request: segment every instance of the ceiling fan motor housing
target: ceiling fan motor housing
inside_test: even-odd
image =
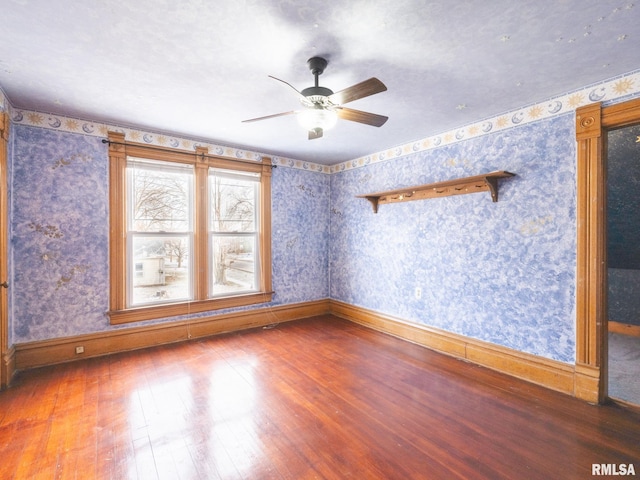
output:
[[[301,94],[311,101],[315,103],[320,102],[324,99],[319,97],[328,97],[334,93],[331,89],[319,86],[315,86],[313,87],[309,87],[301,91]]]

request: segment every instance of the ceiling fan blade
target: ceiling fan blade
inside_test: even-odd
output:
[[[339,107],[335,109],[338,116],[343,119],[378,127],[382,126],[389,118],[386,116],[376,114],[353,109],[343,107]]]
[[[308,134],[308,139],[311,140],[315,139],[320,138],[323,136],[323,129],[321,128],[316,128],[314,129],[309,131]]]
[[[387,90],[386,86],[381,81],[374,77],[337,92],[328,97],[331,102],[336,105],[341,105],[375,94],[380,93]]]
[[[259,121],[277,117],[300,113],[297,111],[288,111],[290,112],[285,112],[266,116],[243,120],[242,123],[245,123]]]
[[[307,97],[306,97],[292,85],[289,83],[283,80],[273,76],[269,75],[269,77],[284,84],[288,86],[296,92],[300,98],[304,103],[308,103]]]

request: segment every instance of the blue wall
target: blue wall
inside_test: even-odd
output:
[[[560,361],[573,363],[575,358],[576,180],[574,115],[564,115],[433,150],[334,174],[331,178],[330,288],[332,298],[401,318]],[[380,206],[375,215],[370,204],[356,195],[474,175],[495,170],[506,170],[516,173],[516,177],[500,181],[499,202],[493,203],[488,192]],[[422,288],[422,299],[415,299],[415,287]]]
[[[572,113],[454,144],[330,175],[301,169],[280,167],[273,170],[272,203],[274,305],[310,301],[329,297],[390,315],[573,364],[575,353],[575,145]],[[13,131],[12,230],[13,289],[11,297],[13,344],[127,327],[111,327],[105,314],[108,308],[108,150],[99,138],[19,125]],[[500,181],[500,201],[494,204],[488,192],[382,206],[376,215],[368,202],[354,195],[508,169],[518,176]],[[414,299],[415,287],[422,288],[422,299]]]
[[[90,333],[125,327],[112,327],[106,315],[108,308],[108,150],[100,138],[19,125],[12,132],[13,149],[10,155],[12,169],[11,254],[13,273],[10,304],[11,312],[11,343],[17,343]],[[272,171],[273,271],[274,305],[311,301],[328,297],[329,175],[280,167]],[[198,316],[215,314],[220,312],[203,313]]]
[[[11,303],[15,343],[97,331],[105,328],[109,324],[105,314],[108,308],[108,181],[105,144],[100,143],[100,138],[66,134],[43,129],[15,126],[13,162],[12,231],[11,249],[14,273]]]
[[[289,168],[279,166],[273,170],[272,185],[272,249],[274,301],[278,304],[285,304],[329,298],[329,268],[328,259],[329,237],[329,198],[330,182],[329,175],[305,170]]]

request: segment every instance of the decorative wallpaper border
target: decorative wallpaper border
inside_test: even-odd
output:
[[[283,157],[274,156],[247,150],[154,132],[33,111],[18,109],[13,109],[7,97],[0,87],[0,111],[8,110],[13,123],[107,138],[107,131],[117,131],[125,134],[126,140],[190,151],[199,146],[206,147],[213,154],[229,158],[259,161],[262,156],[271,156],[273,164],[280,166],[330,174],[352,169],[455,143],[521,125],[574,111],[579,107],[594,102],[609,102],[640,95],[640,69],[541,102],[530,105],[448,131],[362,157],[329,166]]]
[[[331,174],[360,167],[421,151],[432,149],[533,122],[574,111],[579,107],[596,102],[611,102],[622,99],[630,98],[640,95],[640,69],[632,72],[609,79],[538,103],[532,104],[452,130],[435,135],[410,143],[394,147],[387,150],[344,162],[331,166]]]
[[[174,148],[179,150],[192,151],[199,146],[208,148],[210,153],[227,158],[260,161],[262,156],[268,156],[272,158],[272,164],[315,171],[329,173],[329,167],[308,162],[260,153],[188,138],[97,122],[59,115],[19,109],[10,108],[11,119],[13,123],[73,133],[80,133],[86,135],[106,138],[109,131],[125,133],[125,140],[157,146]]]

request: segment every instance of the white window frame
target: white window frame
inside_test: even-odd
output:
[[[127,286],[126,304],[128,308],[140,307],[148,305],[176,302],[173,298],[161,296],[145,301],[134,302],[134,287],[136,275],[136,260],[134,256],[134,241],[139,238],[176,238],[187,237],[188,252],[193,252],[194,242],[194,184],[195,176],[192,166],[182,164],[176,165],[170,162],[127,157],[127,207],[126,211],[127,217],[127,278],[126,282]],[[173,172],[191,175],[188,183],[187,202],[188,207],[187,224],[187,229],[182,231],[136,231],[134,224],[134,205],[132,201],[135,193],[134,178],[134,169],[142,169],[150,171]],[[189,254],[187,262],[189,274],[187,280],[187,295],[177,301],[194,301],[193,290],[193,256]],[[158,291],[164,291],[160,287]]]
[[[255,292],[259,291],[261,265],[259,244],[260,222],[262,207],[260,199],[260,175],[252,172],[242,172],[210,168],[208,185],[209,191],[209,208],[208,217],[209,223],[208,227],[209,237],[209,256],[210,260],[209,265],[209,296],[212,298],[236,295]],[[253,270],[254,270],[252,282],[253,287],[249,289],[238,290],[234,293],[215,292],[214,257],[214,244],[216,238],[226,238],[242,237],[253,239]],[[214,225],[214,216],[211,210],[215,202],[213,196],[212,182],[215,178],[228,179],[236,179],[245,182],[250,182],[254,184],[253,195],[253,218],[251,219],[254,227],[252,231],[229,231],[217,230]]]

